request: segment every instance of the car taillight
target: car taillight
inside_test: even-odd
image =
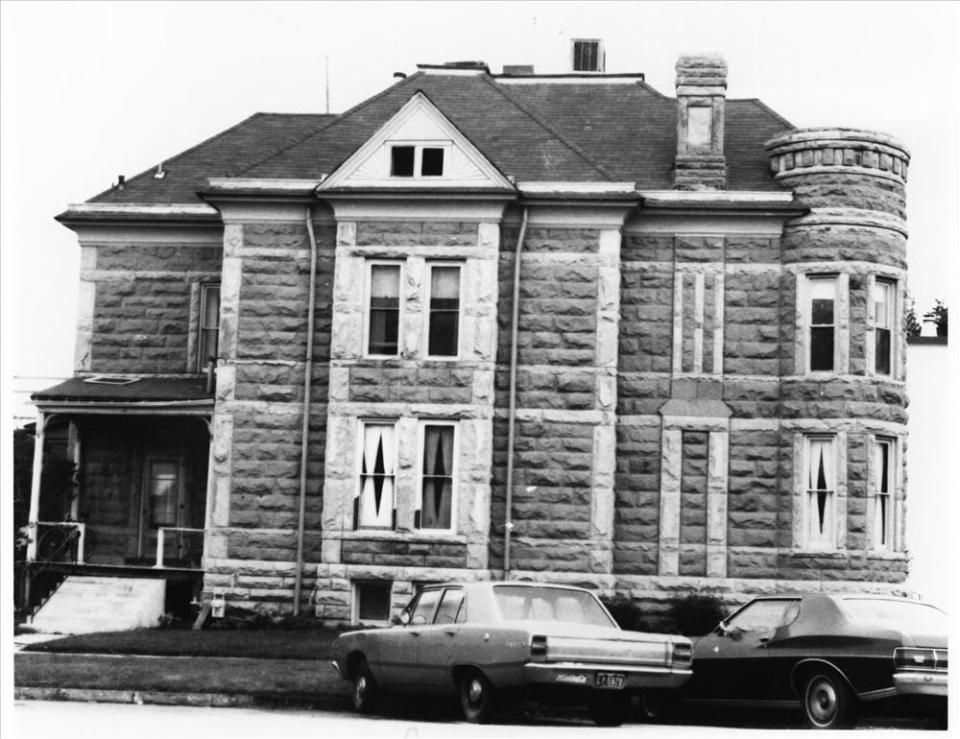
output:
[[[530,652],[532,660],[546,661],[547,651],[547,637],[544,635],[533,635],[531,639]]]
[[[897,648],[894,653],[894,661],[897,668],[904,669],[933,669],[937,667],[937,660],[935,650],[931,649],[915,648]],[[946,667],[946,656],[944,653],[943,658],[943,667]]]
[[[692,660],[692,645],[688,643],[673,643],[672,648],[671,663],[685,663],[689,664]]]

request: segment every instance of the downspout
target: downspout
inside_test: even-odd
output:
[[[504,539],[503,580],[509,580],[511,567],[511,541],[513,525],[512,512],[515,430],[517,359],[518,349],[518,330],[521,257],[527,227],[528,211],[524,206],[521,226],[515,251],[513,294],[511,332],[510,374],[509,393],[506,490]]]
[[[306,208],[305,221],[311,249],[310,265],[306,351],[304,377],[304,392],[301,449],[297,543],[294,592],[293,616],[299,615],[302,586],[302,577],[307,481],[311,383],[312,377],[316,277],[317,247],[312,221],[312,208],[309,204]]]

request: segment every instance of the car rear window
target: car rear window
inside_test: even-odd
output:
[[[495,600],[503,620],[544,621],[554,621],[608,627],[616,625],[590,593],[560,588],[509,586],[494,586]]]
[[[947,633],[947,614],[937,608],[924,603],[873,598],[844,598],[841,605],[851,620],[863,623],[868,623],[879,626],[923,633]]]

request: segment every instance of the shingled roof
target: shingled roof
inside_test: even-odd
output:
[[[586,81],[533,79],[517,85],[488,74],[468,75],[418,72],[340,115],[256,114],[230,129],[165,162],[166,177],[154,179],[155,167],[127,181],[124,190],[112,189],[93,198],[90,202],[167,204],[196,202],[209,177],[320,179],[334,171],[398,111],[415,93],[422,92],[500,171],[521,181],[635,182],[639,189],[670,189],[676,144],[676,101],[654,90],[640,79],[626,83],[597,77]],[[726,104],[725,143],[729,190],[780,190],[771,174],[762,143],[793,126],[757,100],[728,100]]]

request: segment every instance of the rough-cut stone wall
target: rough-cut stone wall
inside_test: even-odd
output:
[[[191,339],[196,330],[198,309],[196,296],[198,283],[220,281],[221,250],[215,246],[140,243],[138,239],[124,244],[109,243],[87,248],[83,262],[82,279],[93,299],[92,316],[89,334],[80,337],[78,352],[78,369],[106,373],[147,373],[178,374],[195,371],[195,358],[190,355]]]
[[[509,569],[518,571],[609,572],[613,556],[613,479],[615,471],[615,428],[609,413],[615,409],[616,328],[619,320],[619,231],[596,228],[529,226],[522,247],[518,314],[514,470],[511,515],[512,528]],[[504,227],[500,258],[499,344],[497,362],[497,421],[495,425],[490,567],[505,567],[506,490],[511,324],[517,231]]]
[[[310,243],[301,208],[270,221],[241,217],[225,226],[220,360],[217,381],[217,408],[214,421],[212,532],[208,538],[205,591],[224,590],[231,609],[261,609],[288,612],[293,600],[297,538],[310,260]],[[313,223],[317,247],[316,298],[306,492],[302,605],[309,603],[315,565],[320,559],[322,494],[331,325],[334,226],[322,213]]]

